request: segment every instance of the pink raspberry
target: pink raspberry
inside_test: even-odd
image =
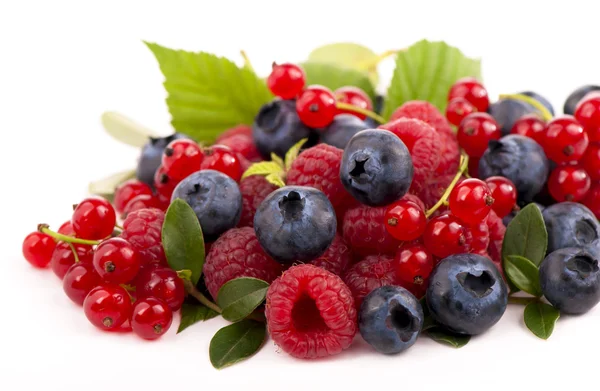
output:
[[[219,290],[223,284],[230,280],[240,277],[254,277],[270,283],[281,274],[283,269],[281,264],[268,257],[258,242],[253,228],[245,227],[230,229],[217,239],[211,246],[205,261],[204,270],[205,283],[212,297],[216,299]]]
[[[219,135],[216,139],[215,144],[219,144],[223,140],[233,136],[242,135],[252,138],[252,127],[248,125],[240,124],[225,131]]]
[[[129,242],[138,252],[140,256],[142,265],[148,265],[153,263],[157,263],[166,266],[167,264],[162,242],[162,228],[165,215],[163,211],[153,208],[135,210],[128,214],[123,223],[123,230],[121,237]]]
[[[228,146],[230,149],[246,158],[251,161],[260,161],[261,157],[260,153],[256,147],[254,143],[253,138],[244,134],[237,134],[225,138],[221,138],[218,144]]]
[[[320,267],[330,272],[339,276],[347,269],[351,261],[351,255],[349,247],[340,235],[336,234],[336,235],[332,243],[322,256],[310,262],[310,264]]]
[[[337,275],[310,264],[303,264],[292,267],[270,285],[266,297],[265,315],[270,336],[282,350],[296,358],[311,359],[338,354],[350,346],[357,331],[357,316],[351,291]]]
[[[263,176],[257,175],[253,175],[242,180],[239,185],[239,188],[242,195],[242,213],[240,221],[238,225],[240,227],[248,226],[253,228],[253,222],[254,216],[258,207],[267,196],[272,192],[277,189],[277,187],[268,182]]]
[[[383,255],[372,255],[365,258],[361,261],[353,265],[346,273],[343,279],[352,293],[355,303],[357,309],[359,309],[365,296],[375,289],[387,285],[392,285],[396,283],[396,274],[394,258]]]
[[[342,228],[344,238],[351,248],[353,253],[360,256],[365,256],[375,254],[384,254],[391,255],[395,254],[400,242],[392,237],[387,231],[385,227],[385,216],[387,207],[371,207],[364,205],[360,205],[348,210],[344,216]]]
[[[501,254],[502,250],[503,240],[506,232],[506,228],[502,221],[495,212],[491,210],[487,218],[486,223],[488,224],[490,240],[488,248],[488,252],[492,260],[499,268],[502,272],[501,264],[502,260]]]

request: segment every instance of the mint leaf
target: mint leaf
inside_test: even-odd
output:
[[[205,257],[205,249],[202,231],[197,217],[194,211],[186,202],[181,199],[175,199],[170,205],[166,213],[162,229],[162,241],[166,257],[169,265],[173,270],[177,271],[186,269],[191,271],[191,281],[195,286],[201,277]]]
[[[509,255],[503,260],[503,265],[507,278],[519,289],[540,298],[543,295],[539,280],[539,272],[538,267],[526,258],[516,255]]]
[[[455,334],[439,326],[429,328],[425,331],[426,335],[435,341],[442,343],[447,344],[453,347],[458,348],[465,346],[470,340],[470,335]]]
[[[481,67],[480,60],[468,58],[458,49],[443,42],[432,42],[423,40],[414,44],[407,49],[399,52],[396,59],[396,67],[387,94],[387,101],[383,116],[388,119],[396,109],[407,101],[416,100],[423,100],[428,101],[434,105],[443,113],[446,107],[448,91],[454,82],[462,77],[470,76],[480,78],[481,74]]]
[[[548,339],[552,333],[556,322],[560,316],[560,312],[552,306],[545,303],[537,302],[526,305],[524,312],[524,321],[527,327],[533,334],[542,339]]]
[[[102,196],[112,202],[116,188],[122,183],[130,179],[135,178],[136,174],[134,169],[131,169],[116,173],[105,178],[90,183],[88,187],[88,191],[90,194]]]
[[[217,297],[217,303],[222,309],[222,317],[229,321],[234,322],[242,320],[252,313],[264,300],[269,286],[267,282],[259,279],[247,277],[241,277],[229,281],[222,286],[219,291]]]
[[[172,124],[175,129],[190,136],[199,142],[212,143],[220,132],[239,124],[252,124],[261,106],[274,99],[264,82],[250,69],[246,67],[240,68],[230,60],[203,52],[192,52],[171,49],[152,43],[145,42],[156,58],[165,79],[164,85],[168,93],[167,104],[172,117]]]
[[[308,57],[308,62],[327,63],[341,67],[348,68],[367,73],[372,83],[376,85],[380,79],[377,70],[377,64],[379,57],[374,51],[360,44],[343,42],[345,43],[336,43],[324,45],[313,50]]]
[[[147,143],[150,137],[158,137],[157,133],[139,124],[119,113],[113,112],[104,112],[101,117],[101,121],[105,129],[109,135],[123,143],[136,147],[141,147]]]
[[[243,320],[239,322],[232,324],[221,329],[215,334],[210,343],[209,350],[209,354],[210,360],[213,366],[218,369],[228,366],[243,360],[251,356],[258,351],[264,342],[266,334],[266,327],[264,323],[251,320]]]
[[[181,317],[180,324],[178,328],[177,333],[181,332],[190,326],[194,324],[199,322],[208,320],[218,316],[218,313],[201,304],[195,304],[183,303],[181,310]]]
[[[353,86],[361,88],[368,95],[374,100],[375,94],[375,90],[366,73],[354,69],[346,68],[331,64],[315,62],[305,62],[302,66],[306,74],[306,85],[316,84],[325,86],[333,91],[341,87],[348,86]]]

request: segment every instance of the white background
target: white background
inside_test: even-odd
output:
[[[141,39],[184,49],[210,51],[240,61],[238,51],[245,48],[258,72],[266,73],[272,61],[302,61],[313,47],[329,42],[352,41],[366,44],[378,52],[403,47],[423,38],[446,40],[471,56],[483,57],[483,75],[492,96],[531,88],[548,97],[559,111],[568,92],[585,83],[600,83],[598,45],[598,13],[593,1],[544,2],[514,1],[305,1],[124,1],[5,1],[0,4],[0,62],[1,202],[0,365],[0,389],[89,390],[229,389],[234,384],[245,385],[245,389],[434,389],[522,389],[546,385],[597,388],[600,307],[580,318],[561,318],[551,339],[543,342],[528,332],[522,323],[522,307],[512,306],[498,325],[458,351],[423,338],[406,354],[390,357],[376,355],[358,339],[352,349],[334,358],[314,362],[298,361],[278,352],[271,341],[254,358],[219,372],[211,367],[207,352],[209,339],[225,322],[218,319],[194,326],[176,337],[174,328],[161,340],[149,344],[130,334],[101,333],[88,323],[81,310],[67,299],[57,278],[48,270],[33,270],[21,256],[22,238],[42,221],[56,226],[70,218],[70,205],[84,197],[87,182],[135,165],[137,151],[110,140],[99,124],[99,115],[106,110],[117,110],[164,134],[171,132],[161,74],[150,51],[141,43]],[[387,81],[394,65],[389,61],[381,65],[382,78]]]

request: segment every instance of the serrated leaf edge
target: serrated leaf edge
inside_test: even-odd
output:
[[[285,167],[286,171],[290,169],[294,161],[298,156],[302,147],[308,140],[308,138],[303,138],[295,144],[286,152],[285,157]]]

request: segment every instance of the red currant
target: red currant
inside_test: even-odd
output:
[[[595,143],[589,145],[585,153],[580,162],[583,167],[588,173],[590,177],[594,182],[600,180],[600,143]]]
[[[469,115],[463,119],[459,126],[457,134],[458,142],[468,155],[474,157],[478,158],[482,156],[488,147],[489,140],[498,140],[502,136],[500,127],[493,117],[486,113],[481,113],[477,112]]]
[[[459,126],[463,119],[470,114],[476,112],[477,110],[474,106],[465,99],[461,97],[457,97],[450,100],[446,108],[446,117],[452,125]]]
[[[80,305],[83,305],[85,298],[91,290],[101,284],[100,276],[97,274],[92,264],[79,262],[71,266],[66,273],[63,279],[63,288],[67,296],[74,302]]]
[[[93,258],[93,263],[97,273],[101,276],[102,279],[110,283],[123,284],[127,283],[133,280],[137,274],[140,268],[140,257],[136,249],[126,240],[118,237],[114,237],[104,241],[98,245]]]
[[[152,195],[152,189],[146,184],[136,179],[132,179],[123,183],[116,188],[113,201],[115,208],[118,213],[122,213],[129,202],[134,198],[140,195]]]
[[[56,243],[52,237],[46,234],[39,232],[32,232],[25,237],[22,246],[23,257],[33,266],[40,268],[46,267],[50,262],[56,246]]]
[[[420,244],[415,244],[405,247],[401,247],[398,251],[395,258],[396,266],[396,277],[400,280],[410,284],[425,285],[435,265],[433,258],[424,246]]]
[[[66,221],[66,222],[62,224],[59,228],[57,232],[60,234],[68,236],[75,236],[75,232],[71,223],[71,221]]]
[[[204,150],[205,157],[201,165],[201,170],[210,169],[215,170],[226,174],[237,182],[240,180],[243,173],[240,161],[237,156],[229,147],[222,145],[214,145]]]
[[[470,103],[480,112],[486,112],[489,106],[489,99],[487,91],[481,83],[472,77],[466,77],[460,79],[454,83],[454,85],[450,88],[448,96],[448,101],[458,97],[466,99]]]
[[[585,198],[580,202],[586,206],[595,214],[596,218],[600,219],[600,182],[593,185],[588,192]]]
[[[595,142],[600,141],[600,94],[590,94],[585,97],[577,105],[574,115],[578,122],[583,126],[587,133],[590,140]]]
[[[571,116],[562,116],[554,119],[548,123],[546,133],[542,144],[548,157],[558,164],[566,163],[579,160],[583,155],[588,146],[589,142],[588,137],[582,126]]]
[[[70,267],[76,263],[75,256],[71,247],[67,242],[60,242],[56,247],[52,255],[51,263],[51,267],[54,273],[61,279],[63,279]],[[79,260],[79,263],[86,263],[91,264],[93,257],[93,250],[92,246],[79,244],[73,244]]]
[[[167,172],[163,166],[159,166],[159,167],[155,173],[154,180],[154,186],[158,195],[161,195],[170,199],[173,192],[179,181],[169,176]]]
[[[361,89],[357,87],[351,86],[346,86],[338,89],[334,91],[334,95],[338,102],[350,104],[356,107],[367,110],[372,111],[373,109],[373,105],[371,100],[369,96]],[[338,109],[337,114],[350,114],[356,116],[362,120],[366,119],[366,115],[343,109]]]
[[[537,142],[541,145],[543,144],[545,133],[546,127],[546,123],[535,114],[528,114],[518,119],[514,124],[511,130],[510,134],[517,134],[525,136],[531,138]]]
[[[97,240],[103,239],[111,235],[114,229],[116,222],[116,213],[112,205],[106,199],[99,197],[90,197],[85,199],[75,207],[71,221],[74,230],[77,237],[84,239]]]
[[[427,224],[427,220],[424,211],[414,202],[406,200],[400,200],[388,207],[385,217],[385,226],[388,233],[395,238],[402,241],[409,241],[419,238],[423,233]]]
[[[489,228],[485,220],[477,224],[466,227],[465,234],[467,245],[469,248],[469,252],[476,253],[480,255],[487,254],[487,250],[490,242],[490,235]]]
[[[168,305],[163,301],[153,297],[137,300],[134,306],[131,321],[131,325],[133,332],[144,339],[153,340],[159,338],[168,331],[172,323],[172,312]]]
[[[129,201],[124,209],[122,214],[122,218],[125,219],[129,213],[142,209],[153,208],[159,208],[160,210],[161,204],[157,196],[153,195],[144,194],[140,194]]]
[[[156,196],[157,204],[157,208],[165,212],[166,212],[169,206],[170,206],[171,198],[159,193],[158,192]]]
[[[89,321],[95,326],[104,330],[113,330],[118,328],[131,317],[132,309],[131,298],[125,289],[118,285],[104,284],[93,288],[86,297],[83,304],[85,314]]]
[[[327,126],[333,121],[334,117],[337,113],[336,101],[332,91],[323,86],[317,85],[313,85],[306,88],[299,97],[296,102],[296,110],[301,121],[307,126],[313,128],[322,128]]]
[[[512,181],[504,177],[498,176],[486,178],[485,182],[490,190],[493,201],[492,208],[497,215],[501,218],[505,217],[513,211],[516,205],[517,199],[517,191],[515,186]]]
[[[167,303],[171,310],[176,311],[180,309],[185,298],[185,290],[183,282],[178,276],[176,272],[169,268],[161,267],[156,267],[152,268],[144,268],[135,280],[136,294],[137,298],[154,297],[162,300]]]
[[[179,181],[193,173],[200,170],[200,166],[203,160],[204,156],[202,149],[195,141],[187,139],[178,139],[171,142],[165,149],[162,158],[162,165],[169,177]]]
[[[584,198],[591,186],[591,180],[587,172],[580,165],[558,166],[552,172],[548,180],[548,188],[551,195],[558,202],[568,201],[577,202]]]
[[[304,70],[298,65],[289,63],[279,64],[273,63],[272,70],[267,79],[267,86],[274,95],[282,98],[283,99],[292,99],[298,96],[302,91],[305,85],[306,79]]]
[[[478,170],[480,158],[470,157],[469,159],[468,166],[468,170],[469,176],[473,177],[474,178],[478,178],[479,172],[478,174]]]
[[[490,189],[487,184],[479,179],[471,178],[463,181],[457,185],[451,192],[448,200],[450,209],[457,218],[469,225],[473,225],[481,222],[486,218],[490,211],[494,202]]]
[[[425,246],[431,254],[439,258],[443,258],[455,254],[468,252],[469,248],[465,234],[465,228],[460,220],[456,217],[452,215],[443,215],[432,219],[428,223],[423,238]]]

